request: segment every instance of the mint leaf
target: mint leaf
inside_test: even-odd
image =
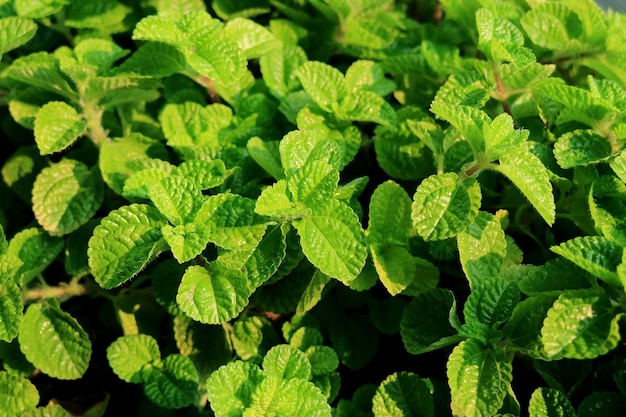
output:
[[[270,321],[263,317],[259,316],[245,316],[235,322],[231,333],[232,345],[238,357],[243,360],[253,363],[261,363],[262,359],[272,346],[279,344],[278,337]]]
[[[280,141],[264,141],[258,137],[252,137],[247,144],[247,149],[253,159],[268,173],[275,179],[279,180],[284,177],[283,170],[280,159],[279,148]]]
[[[280,379],[272,375],[267,375],[257,387],[251,395],[252,399],[251,405],[244,415],[281,415],[299,417],[312,416],[327,417],[331,417],[331,410],[323,393],[311,382],[296,378],[292,379]]]
[[[161,358],[159,348],[156,340],[150,336],[142,334],[136,334],[134,335],[126,335],[118,338],[108,347],[106,353],[109,364],[117,376],[125,381],[133,383],[140,383],[145,382],[146,371],[152,366],[157,365]]]
[[[548,225],[553,225],[555,218],[555,206],[554,197],[552,193],[552,187],[549,178],[548,171],[537,157],[529,152],[518,152],[500,156],[500,164],[494,167],[494,169],[506,176],[522,193],[530,202]]]
[[[2,280],[0,280],[0,339],[9,342],[17,336],[22,319],[22,312],[24,307],[22,299],[22,293],[20,288],[12,279],[7,279],[3,276]],[[0,271],[4,276],[4,271],[0,269]]]
[[[50,154],[64,150],[80,137],[85,131],[88,123],[78,113],[73,107],[66,103],[57,101],[52,101],[42,106],[35,118],[34,129],[35,137],[39,150],[42,155]]]
[[[253,363],[240,361],[235,361],[221,367],[211,374],[206,384],[208,392],[208,396],[211,408],[216,416],[235,415],[243,415],[244,411],[249,408],[252,403],[252,394],[259,384],[265,379],[265,375],[257,365]]]
[[[532,417],[572,417],[576,416],[575,410],[565,395],[560,391],[549,388],[537,388],[532,394],[529,405],[529,415]]]
[[[132,204],[110,212],[94,230],[93,236],[89,241],[88,249],[89,265],[96,280],[103,288],[108,289],[116,287],[131,279],[159,254],[168,248],[160,230],[167,222],[160,213],[153,207],[141,204]]]
[[[184,54],[174,47],[165,43],[157,42],[148,42],[138,48],[129,58],[116,68],[116,74],[125,75],[136,75],[157,78],[163,78],[171,75],[184,69],[186,63]]]
[[[287,178],[287,191],[290,195],[290,198],[294,203],[303,205],[307,207],[313,208],[323,203],[334,195],[339,181],[339,172],[330,165],[322,161],[311,161],[298,169],[290,173]]]
[[[415,278],[416,272],[416,263],[413,257],[408,250],[403,247],[391,245],[385,246],[371,245],[370,248],[373,263],[379,276],[380,280],[391,295],[397,295],[409,286]]]
[[[474,339],[467,339],[454,348],[448,360],[447,371],[452,400],[451,406],[453,413],[459,415],[488,416],[495,415],[503,403],[512,379],[512,368],[510,360],[506,353],[501,348],[493,346],[486,346]]]
[[[400,324],[400,331],[405,349],[411,354],[420,354],[441,348],[458,342],[457,332],[451,323],[457,321],[456,314],[456,302],[451,291],[440,288],[419,294],[405,307]]]
[[[413,198],[411,219],[419,235],[426,240],[441,240],[456,236],[460,232],[464,230],[474,219],[478,213],[481,201],[481,194],[480,187],[474,178],[461,181],[455,173],[445,173],[431,176],[424,180],[418,187]]]
[[[10,374],[3,370],[0,373],[0,391],[3,393],[0,396],[0,406],[6,415],[19,415],[37,406],[40,398],[36,387],[28,379],[18,376]]]
[[[512,351],[519,351],[524,354],[537,359],[548,360],[549,358],[544,349],[541,334],[541,330],[548,311],[552,306],[556,297],[546,295],[541,296],[533,296],[521,301],[515,308],[509,320],[503,328],[503,334],[506,338],[507,344]]]
[[[612,155],[613,151],[611,144],[605,137],[593,130],[575,130],[561,135],[554,146],[554,154],[559,165],[565,169],[574,167],[580,165],[594,164],[605,160]]]
[[[203,203],[203,199],[201,191],[191,180],[179,175],[173,175],[153,184],[148,187],[148,194],[158,210],[174,225],[178,225],[192,222]]]
[[[27,309],[20,327],[18,337],[21,349],[27,359],[43,372],[55,378],[64,379],[80,379],[87,369],[91,355],[91,342],[88,335],[76,320],[67,313],[62,311],[55,302],[47,302],[45,303],[31,304]]]
[[[269,30],[251,20],[243,18],[234,18],[225,25],[223,32],[224,36],[236,42],[243,52],[246,59],[258,58],[281,46],[280,43]]]
[[[325,63],[313,61],[309,61],[300,66],[295,74],[306,92],[315,102],[319,107],[328,112],[333,112],[339,103],[339,101],[345,94],[346,90],[343,74],[335,68]]]
[[[562,256],[602,280],[617,287],[622,287],[623,283],[620,281],[616,271],[618,266],[622,260],[622,247],[619,245],[603,237],[597,236],[585,236],[572,239],[550,248],[554,252]]]
[[[325,207],[301,220],[294,221],[294,225],[301,239],[302,250],[309,261],[327,275],[345,282],[349,282],[355,278],[363,267],[367,256],[364,232],[356,215],[348,206],[336,200],[329,200]]]
[[[573,49],[576,50],[580,46],[579,40],[583,27],[578,15],[564,3],[546,3],[544,4],[539,4],[524,15],[520,21],[523,28],[533,43],[547,49],[565,51]]]
[[[71,414],[59,405],[48,405],[45,407],[39,407],[35,409],[30,410],[20,414],[20,417],[71,417]]]
[[[277,97],[281,98],[291,91],[295,89],[298,83],[295,73],[298,68],[307,61],[307,54],[299,45],[283,44],[282,48],[274,49],[260,57],[259,61],[262,77],[271,94]],[[270,23],[276,23],[275,19]]]
[[[471,284],[479,283],[483,280],[498,276],[506,256],[507,244],[500,222],[493,215],[481,211],[470,225],[462,232],[457,235],[457,242],[461,264],[466,276]]]
[[[254,210],[258,214],[275,218],[289,219],[290,218],[298,218],[308,213],[310,209],[300,206],[293,202],[288,194],[287,187],[287,182],[284,180],[280,180],[270,187],[264,188],[256,202]]]
[[[39,52],[24,56],[15,60],[7,70],[6,75],[9,79],[13,79],[61,96],[70,100],[74,100],[78,99],[77,94],[60,70],[58,59],[52,55],[45,52]]]
[[[433,398],[427,383],[417,375],[409,372],[396,372],[385,379],[378,387],[372,401],[373,405],[372,411],[375,417],[390,417],[399,415],[403,415],[417,417],[430,417],[434,416],[434,407]]]
[[[369,212],[368,239],[379,244],[387,243],[400,245],[404,245],[408,244],[409,232],[411,225],[411,199],[401,186],[392,181],[386,181],[376,188],[370,199]]]
[[[35,227],[22,230],[14,235],[10,241],[6,253],[8,255],[17,258],[21,263],[16,272],[15,277],[15,282],[22,285],[26,284],[47,268],[50,263],[56,258],[63,249],[63,239],[59,237],[51,236],[40,228],[33,228]]]
[[[93,172],[84,164],[75,160],[63,159],[58,163],[42,170],[37,177],[32,189],[33,210],[39,224],[52,235],[64,235],[72,232],[87,222],[96,212],[102,203],[104,191],[102,181],[97,172]]]
[[[391,93],[395,90],[396,86],[395,82],[385,77],[384,69],[382,65],[373,61],[367,60],[358,60],[351,64],[345,74],[345,84],[347,93],[353,93],[359,90],[365,90],[370,91],[380,96],[385,96]]]
[[[191,405],[196,398],[198,388],[199,378],[198,373],[192,361],[187,357],[177,354],[173,354],[166,357],[161,367],[153,367],[147,374],[144,389],[147,397],[156,404],[162,407],[175,409]]]
[[[594,289],[590,290],[572,290],[564,292],[556,301],[548,313],[541,330],[542,340],[546,353],[553,358],[568,358],[579,359],[594,358],[604,354],[616,347],[620,340],[619,323],[622,314],[616,314],[609,298],[605,293]]]
[[[210,240],[210,236],[206,228],[199,226],[194,223],[188,223],[172,227],[168,224],[164,225],[161,230],[163,237],[172,251],[172,253],[178,262],[182,264],[198,256],[206,247]]]
[[[349,94],[342,99],[336,110],[337,117],[341,119],[366,122],[374,122],[384,126],[390,127],[395,125],[397,120],[396,115],[392,107],[381,97],[372,91],[364,90],[360,90]]]
[[[318,376],[326,374],[329,374],[337,369],[339,365],[339,360],[335,351],[331,348],[327,346],[315,345],[314,346],[310,346],[304,351],[311,365],[311,374],[314,376]],[[293,344],[294,338],[289,341]],[[302,344],[300,348],[304,347]]]
[[[488,159],[492,160],[497,159],[501,156],[518,150],[522,144],[526,141],[529,135],[529,130],[515,130],[512,117],[506,113],[503,113],[494,118],[490,124],[483,124],[485,147]]]
[[[22,45],[27,42],[35,36],[37,29],[37,25],[32,20],[21,17],[14,16],[0,17],[0,56],[5,53]]]
[[[215,263],[210,263],[208,269],[196,265],[188,267],[179,286],[176,300],[182,311],[193,319],[208,324],[219,324],[237,316],[248,303],[248,299],[251,293],[246,277],[239,271],[227,269],[219,266]]]
[[[262,365],[264,372],[268,375],[272,375],[279,378],[286,379],[290,379],[295,378],[307,381],[311,378],[311,373],[312,369],[310,361],[305,353],[289,345],[278,345],[271,348],[264,357]]]
[[[247,250],[255,248],[259,243],[268,224],[262,222],[255,214],[255,201],[236,194],[223,193],[208,197],[200,209],[195,214],[194,223],[199,227],[205,228],[211,242],[224,249],[237,250]]]

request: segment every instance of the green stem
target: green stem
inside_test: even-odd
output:
[[[69,283],[61,283],[55,287],[45,286],[28,289],[23,292],[23,301],[36,300],[42,300],[50,298],[56,298],[62,301],[64,301],[75,296],[85,295],[88,291],[86,286],[74,280]]]
[[[94,102],[80,102],[83,109],[83,115],[87,121],[88,134],[93,143],[99,148],[102,144],[109,139],[108,131],[102,125],[104,110]]]

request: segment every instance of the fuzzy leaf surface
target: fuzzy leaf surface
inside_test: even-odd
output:
[[[441,240],[453,237],[466,228],[478,214],[481,201],[481,194],[480,187],[474,179],[469,179],[461,183],[455,173],[448,173],[434,175],[426,179],[419,185],[413,198],[411,219],[419,235],[426,240]]]
[[[167,245],[162,237],[161,228],[167,223],[165,219],[155,208],[142,204],[132,204],[110,212],[95,229],[88,246],[89,265],[96,280],[103,288],[108,289],[118,286],[132,278],[137,274],[160,253],[167,249]]]
[[[52,236],[40,228],[34,227],[22,230],[14,235],[9,243],[6,253],[19,259],[22,263],[16,273],[15,278],[17,283],[23,285],[27,283],[45,269],[58,255],[63,249],[63,238]]]
[[[414,417],[434,417],[434,407],[433,398],[427,384],[418,375],[408,372],[397,372],[387,377],[379,386],[373,398],[373,406],[372,410],[375,417],[391,417],[400,415]]]
[[[52,235],[65,235],[74,231],[91,219],[102,203],[104,194],[103,183],[98,173],[91,170],[84,164],[74,160],[64,159],[58,163],[42,170],[35,180],[32,191],[33,209],[36,219],[43,228]]]
[[[348,206],[336,200],[329,200],[326,206],[304,219],[295,221],[294,225],[298,232],[303,252],[308,259],[326,275],[347,282],[353,280],[363,268],[367,254],[367,248],[364,233],[357,216]]]
[[[27,309],[21,324],[18,337],[21,349],[28,360],[45,373],[55,378],[62,379],[79,379],[86,372],[91,356],[91,342],[88,335],[76,320],[53,303],[39,303],[30,305]]]

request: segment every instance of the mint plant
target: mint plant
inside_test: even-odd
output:
[[[2,136],[0,208],[0,414],[10,416],[101,416],[121,413],[144,416],[573,416],[618,415],[625,410],[626,384],[621,322],[626,310],[626,153],[626,37],[622,14],[601,9],[591,0],[295,1],[291,0],[203,1],[6,1],[0,2]]]

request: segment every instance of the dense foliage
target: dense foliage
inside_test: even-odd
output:
[[[619,324],[626,310],[626,25],[619,13],[604,12],[591,0],[184,0],[0,0],[1,175],[0,197],[0,416],[338,416],[622,416],[626,410],[626,357]]]

